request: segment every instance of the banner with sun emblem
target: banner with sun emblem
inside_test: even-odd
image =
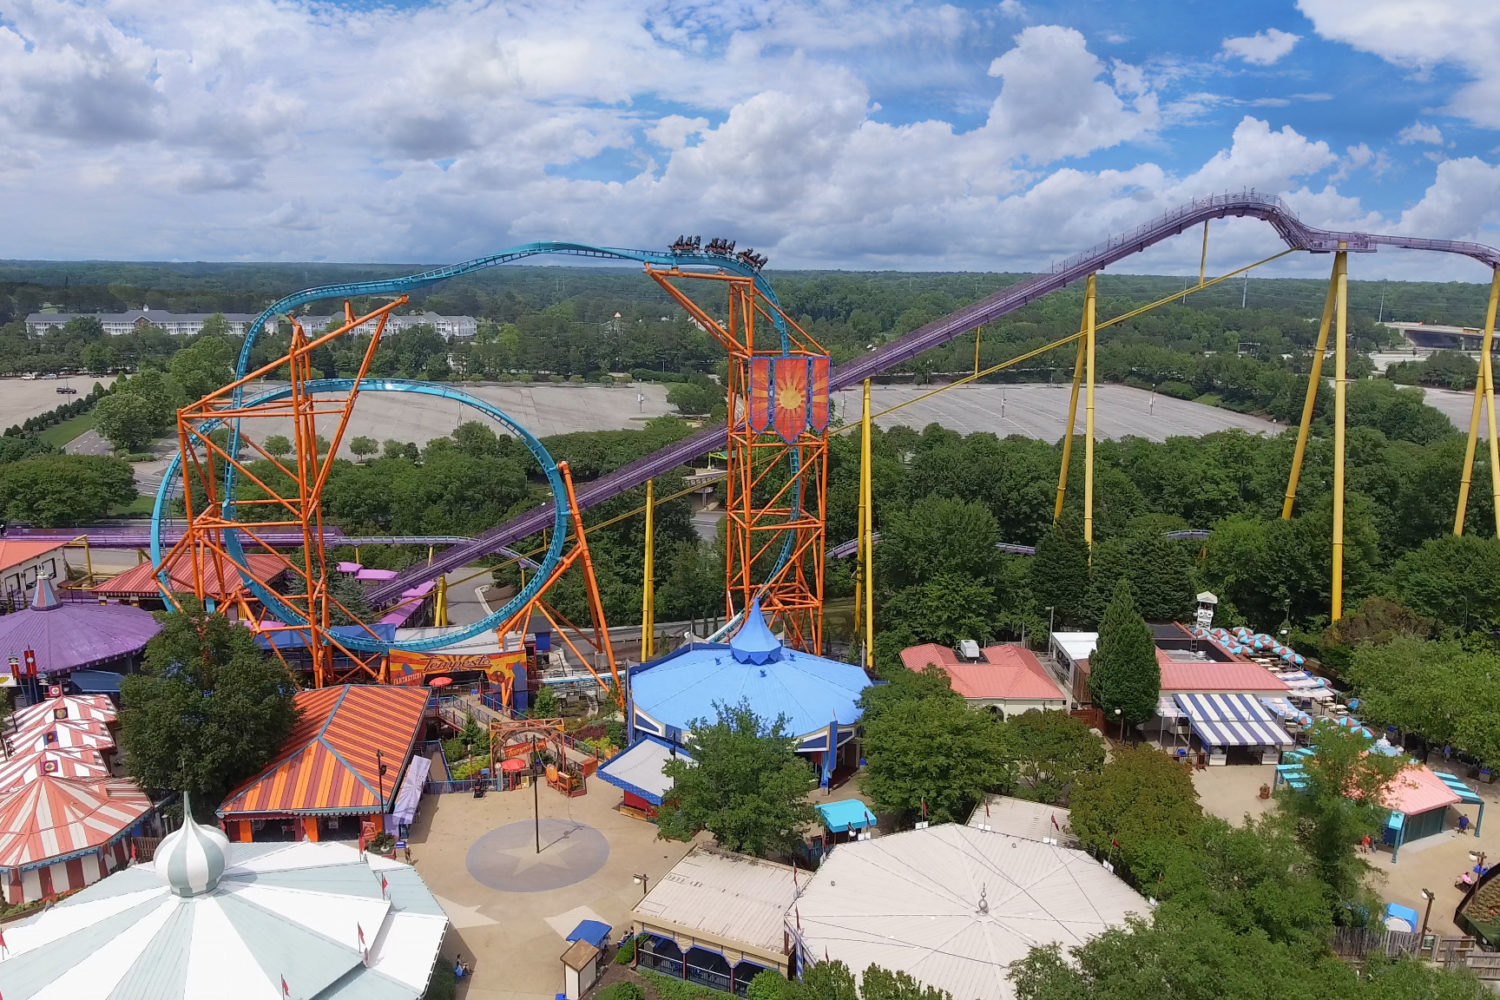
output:
[[[756,433],[765,433],[771,427],[773,407],[772,392],[772,357],[752,357],[749,363],[749,428]]]
[[[788,445],[799,438],[807,427],[808,413],[808,359],[804,357],[776,357],[774,369],[775,389],[774,424],[777,433]]]
[[[812,357],[809,362],[810,383],[809,388],[809,427],[815,434],[822,434],[828,427],[831,415],[830,398],[830,384],[831,360],[828,355]]]

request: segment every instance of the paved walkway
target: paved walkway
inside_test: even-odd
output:
[[[619,790],[590,778],[588,795],[570,799],[547,787],[538,788],[543,851],[534,853],[532,790],[493,792],[480,799],[461,794],[425,796],[410,840],[419,871],[453,922],[442,954],[450,961],[459,952],[474,965],[474,976],[458,994],[468,1000],[551,1000],[564,986],[559,958],[565,947],[565,936],[582,919],[599,919],[613,926],[612,940],[617,940],[643,890],[632,877],[644,873],[653,884],[688,851],[690,844],[658,840],[654,825],[619,814]]]

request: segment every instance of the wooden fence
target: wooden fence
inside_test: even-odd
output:
[[[1473,937],[1438,937],[1428,934],[1429,946],[1424,948],[1417,932],[1404,932],[1373,928],[1358,928],[1342,927],[1336,928],[1329,944],[1335,954],[1346,960],[1360,961],[1373,954],[1383,954],[1393,958],[1407,956],[1432,962],[1448,969],[1467,968],[1483,981],[1500,982],[1500,952],[1483,951]]]

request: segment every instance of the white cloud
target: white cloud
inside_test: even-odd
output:
[[[1100,78],[1107,72],[1103,63],[1088,50],[1084,36],[1075,29],[1058,26],[1033,26],[1015,36],[1015,47],[992,61],[988,75],[1002,79],[1002,91],[991,108],[986,128],[1004,154],[1039,165],[1148,136],[1161,121],[1156,94],[1138,89],[1144,85],[1141,76],[1130,67],[1117,67],[1112,77],[1125,85],[1123,91]]]
[[[1444,140],[1442,132],[1435,126],[1419,122],[1415,122],[1398,132],[1398,141],[1402,144],[1422,143],[1442,146]]]
[[[690,118],[679,115],[668,115],[659,120],[647,130],[646,135],[654,144],[670,150],[682,149],[689,138],[702,132],[709,124],[708,119],[700,117]]]
[[[1001,0],[997,8],[1001,15],[1014,19],[1023,19],[1027,17],[1027,11],[1023,3],[1018,0]]]
[[[1439,66],[1457,66],[1471,81],[1454,91],[1445,111],[1486,127],[1500,129],[1500,4],[1484,0],[1423,0],[1419,4],[1404,0],[1297,0],[1298,9],[1311,21],[1318,35],[1378,55],[1400,71],[1419,75]]]
[[[1228,58],[1237,58],[1253,65],[1266,66],[1274,64],[1292,51],[1300,36],[1275,28],[1268,28],[1253,35],[1227,38],[1223,40],[1222,51]]]

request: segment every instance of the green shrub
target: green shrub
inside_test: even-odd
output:
[[[453,738],[441,741],[444,756],[451,768],[464,759],[467,753],[463,740]]]
[[[735,995],[646,970],[638,970],[639,974],[652,986],[659,1000],[727,1000]]]
[[[628,980],[624,980],[615,983],[601,990],[596,996],[595,1000],[644,1000],[644,990],[637,984]]]
[[[635,951],[635,939],[632,937],[626,939],[619,948],[614,959],[615,964],[620,965],[628,965],[634,959]]]
[[[456,781],[467,780],[478,777],[481,771],[489,766],[488,758],[475,758],[455,765],[450,769],[450,779]]]

